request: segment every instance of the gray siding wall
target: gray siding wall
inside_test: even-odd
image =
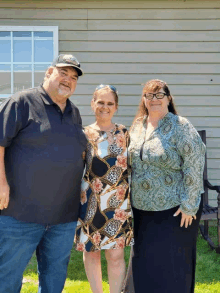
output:
[[[80,61],[85,74],[79,81],[76,92],[72,99],[79,107],[85,125],[92,123],[94,119],[90,107],[90,103],[93,91],[99,83],[114,84],[119,92],[119,109],[115,121],[130,126],[137,109],[143,85],[149,79],[158,78],[167,82],[175,99],[180,115],[187,117],[197,129],[206,129],[208,138],[207,137],[208,175],[211,183],[220,185],[220,45],[220,1],[186,1],[182,0],[172,1],[108,1],[0,1],[0,25],[32,25],[54,25],[59,26],[59,53],[73,53]],[[214,203],[216,196],[212,192],[209,199]]]

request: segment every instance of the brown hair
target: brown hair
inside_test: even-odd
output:
[[[93,94],[92,102],[93,101],[95,101],[96,100],[98,96],[98,92],[100,93],[102,91],[109,92],[113,93],[116,106],[117,108],[118,106],[118,95],[116,91],[112,89],[111,88],[109,85],[105,85],[107,86],[104,86],[100,88],[96,88]]]
[[[144,116],[145,116],[149,114],[147,109],[145,105],[144,96],[145,93],[149,91],[155,92],[156,91],[162,89],[164,90],[166,94],[169,99],[168,111],[176,115],[178,114],[177,111],[173,98],[168,87],[167,83],[161,80],[157,79],[153,79],[145,83],[142,93],[142,96],[141,100],[139,104],[139,108],[135,117],[132,124],[132,126],[137,118],[142,118],[143,120]]]

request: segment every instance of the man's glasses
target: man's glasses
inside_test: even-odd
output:
[[[116,87],[112,85],[107,85],[99,84],[101,85],[97,86],[95,90],[99,90],[103,88],[108,87],[114,92],[117,94],[118,94]]]
[[[147,100],[151,100],[155,97],[154,96],[158,99],[163,99],[166,94],[165,93],[161,93],[160,92],[153,94],[154,93],[150,93],[146,94],[145,92],[144,96]]]

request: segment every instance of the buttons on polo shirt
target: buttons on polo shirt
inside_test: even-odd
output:
[[[54,106],[57,111],[57,112],[61,113],[61,111],[60,107],[56,104],[54,104]]]

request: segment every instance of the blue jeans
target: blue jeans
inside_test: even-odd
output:
[[[6,216],[0,216],[0,293],[17,293],[21,291],[23,273],[31,257],[35,250],[37,255],[39,279],[39,288],[38,293],[61,293],[64,286],[71,250],[73,243],[76,225],[77,222],[73,222],[55,225],[44,225],[33,223],[28,223],[19,221],[14,218]]]

